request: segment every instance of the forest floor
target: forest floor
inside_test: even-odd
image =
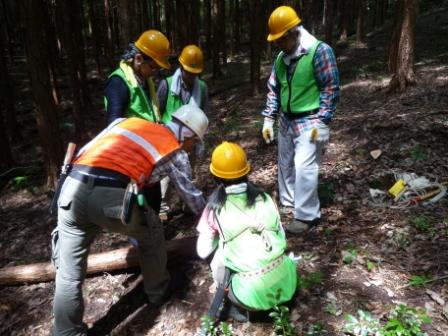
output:
[[[383,323],[387,320],[389,312],[401,304],[425,310],[433,322],[423,326],[428,335],[448,335],[448,198],[444,197],[434,204],[400,208],[373,203],[368,188],[387,190],[394,184],[393,172],[397,170],[437,179],[441,182],[448,181],[447,139],[448,133],[448,13],[444,11],[419,17],[416,32],[416,67],[417,84],[403,94],[386,95],[384,89],[390,78],[385,71],[384,61],[391,32],[386,30],[369,35],[365,46],[351,42],[335,45],[342,82],[342,98],[331,126],[331,138],[322,167],[320,190],[323,217],[320,225],[303,235],[288,235],[289,251],[300,258],[297,267],[302,280],[301,287],[292,303],[290,319],[298,335],[344,335],[345,314],[357,315],[357,310],[369,311]],[[131,293],[128,302],[122,297],[136,281],[136,273],[103,273],[86,279],[83,289],[86,308],[84,318],[90,327],[92,335],[194,335],[213,297],[211,274],[204,260],[192,259],[171,267],[186,274],[184,286],[174,292],[170,300],[156,311],[140,300],[143,292]],[[207,153],[195,168],[197,184],[209,195],[214,186],[208,172],[209,155],[214,147],[224,139],[239,142],[246,150],[252,166],[251,179],[276,197],[276,145],[265,146],[260,139],[261,113],[265,99],[264,94],[257,97],[250,96],[249,83],[241,84],[241,78],[248,78],[248,61],[240,55],[229,63],[226,77],[218,82],[207,79],[212,93],[211,128],[206,144]],[[22,179],[15,179],[3,186],[0,198],[0,267],[27,264],[50,260],[49,239],[56,220],[47,214],[49,199],[43,187],[32,183],[16,186]],[[54,282],[43,283],[0,288],[0,335],[51,335]],[[176,238],[194,235],[195,218],[180,214],[167,222],[167,237]],[[268,320],[240,324],[232,321],[234,335],[273,335],[273,322]],[[127,244],[127,238],[114,234],[102,233],[93,244],[90,253],[110,250]],[[103,82],[101,78],[91,76],[92,91],[98,95],[92,115],[102,116],[101,96]],[[37,135],[31,129],[28,138],[15,144],[14,151],[30,151],[30,163],[37,160],[30,137]],[[101,127],[101,118],[92,118],[92,134]],[[271,67],[268,62],[263,67],[263,86]],[[379,149],[383,152],[375,160],[369,152]],[[22,108],[30,110],[30,104],[24,103]],[[283,223],[291,219],[283,216]]]

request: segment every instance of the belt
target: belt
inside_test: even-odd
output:
[[[272,262],[265,266],[261,268],[254,271],[244,272],[239,272],[238,271],[237,276],[245,278],[253,277],[257,277],[265,274],[271,271],[277,267],[284,261],[286,256],[283,253],[281,256],[273,260]]]
[[[305,112],[291,113],[287,113],[283,112],[283,115],[289,120],[293,120],[303,118],[308,116],[313,115],[317,113],[317,110],[313,110],[311,111]]]
[[[130,178],[120,173],[102,168],[92,167],[81,165],[74,165],[69,175],[71,177],[85,184],[92,183],[93,186],[99,186],[115,188],[126,188],[129,182],[130,182]]]

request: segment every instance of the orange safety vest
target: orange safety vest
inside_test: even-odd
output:
[[[179,142],[171,131],[163,125],[156,124],[139,118],[130,118],[126,119],[119,119],[112,123],[104,130],[82,148],[75,159],[74,164],[84,165],[112,170],[128,176],[139,185],[143,184],[148,180],[151,175],[155,165],[160,159],[180,148]]]

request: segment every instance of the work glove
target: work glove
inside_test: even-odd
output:
[[[271,143],[274,139],[274,129],[273,131],[274,120],[270,118],[266,117],[265,117],[263,126],[262,131],[262,135],[266,143],[267,144]]]

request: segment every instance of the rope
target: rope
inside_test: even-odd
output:
[[[440,183],[435,175],[430,175],[427,177],[423,176],[419,176],[414,173],[403,172],[399,170],[394,169],[389,172],[393,174],[395,181],[403,180],[406,183],[403,191],[393,199],[390,194],[384,191],[376,189],[370,189],[371,205],[377,207],[387,207],[395,209],[402,209],[416,206],[420,204],[425,205],[431,205],[441,200],[446,195],[448,182]]]

